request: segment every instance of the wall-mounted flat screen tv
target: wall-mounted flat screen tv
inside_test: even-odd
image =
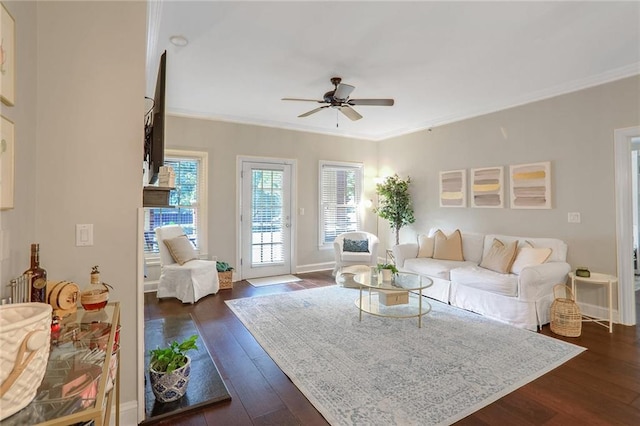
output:
[[[159,175],[160,167],[164,165],[164,147],[165,125],[165,102],[166,58],[166,50],[161,56],[156,83],[155,94],[153,100],[153,107],[149,112],[145,122],[145,132],[144,159],[148,166],[148,184],[152,185],[156,183]]]

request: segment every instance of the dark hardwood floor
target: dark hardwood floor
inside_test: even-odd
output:
[[[295,283],[255,288],[244,281],[235,283],[233,290],[225,290],[202,299],[195,305],[184,305],[175,299],[157,300],[154,293],[145,293],[145,320],[173,314],[187,312],[192,314],[232,396],[232,402],[223,403],[159,423],[163,425],[226,425],[327,425],[326,421],[288,379],[227,307],[223,301],[236,298],[292,291],[335,284],[328,271],[298,275],[304,280]],[[640,425],[640,332],[637,326],[631,327],[615,325],[612,335],[603,327],[592,323],[584,323],[580,338],[565,338],[552,334],[547,324],[541,333],[586,347],[588,350],[552,371],[460,421],[457,425]],[[640,318],[640,297],[636,297],[636,311]]]

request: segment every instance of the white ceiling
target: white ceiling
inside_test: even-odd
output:
[[[640,2],[397,2],[337,2],[315,1],[290,2],[150,1],[149,6],[149,28],[147,68],[147,96],[153,96],[159,57],[167,49],[167,113],[378,140],[557,95],[640,73]],[[333,88],[329,80],[334,76],[343,77],[343,82],[356,86],[351,98],[395,98],[394,107],[355,106],[364,118],[354,123],[330,107],[303,119],[296,116],[318,106],[314,103],[282,101],[283,97],[322,99],[322,95]],[[190,42],[183,48],[169,43],[171,35],[183,35]]]

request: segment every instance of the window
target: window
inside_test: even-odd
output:
[[[320,186],[319,190],[320,196],[320,232],[319,243],[320,247],[330,247],[338,234],[351,231],[357,231],[361,229],[360,205],[362,190],[362,163],[341,163],[320,161]]]
[[[164,225],[176,224],[181,225],[187,235],[201,254],[205,254],[207,249],[206,238],[206,179],[207,153],[203,152],[180,151],[176,150],[165,150],[165,165],[173,167],[175,174],[175,190],[170,191],[169,201],[173,208],[146,208],[144,224],[145,254],[152,255],[159,252],[154,229]]]

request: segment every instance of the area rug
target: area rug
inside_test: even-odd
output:
[[[199,349],[188,353],[192,360],[191,375],[186,394],[177,401],[166,403],[157,402],[151,388],[147,370],[145,381],[145,420],[142,424],[149,424],[223,401],[230,400],[231,397],[207,349],[204,341],[199,337],[196,343]],[[145,368],[148,368],[150,358],[149,350],[168,344],[175,340],[179,342],[195,334],[201,336],[190,314],[180,314],[158,319],[145,321]]]
[[[252,286],[257,287],[287,283],[301,281],[301,279],[293,275],[280,275],[278,276],[274,276],[261,278],[249,279],[247,280]]]
[[[282,370],[326,419],[331,425],[450,425],[555,368],[582,352],[584,348],[536,333],[505,325],[430,299],[433,310],[423,318],[422,328],[418,328],[416,319],[385,318],[364,314],[360,323],[356,304],[358,290],[332,286],[280,294],[225,301],[230,308]]]

